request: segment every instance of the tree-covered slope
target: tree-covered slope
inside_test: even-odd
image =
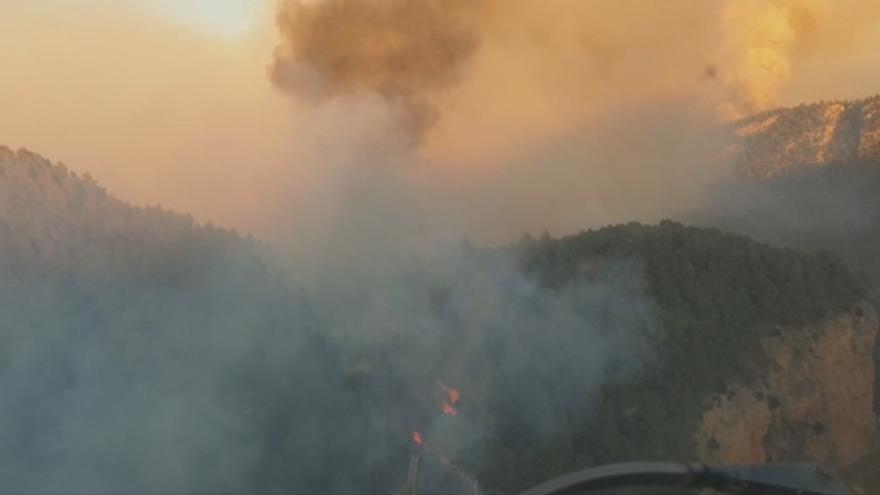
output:
[[[642,267],[645,285],[655,304],[654,311],[657,324],[652,333],[640,336],[649,350],[639,371],[612,376],[590,410],[571,412],[568,422],[554,435],[523,446],[516,439],[530,429],[527,423],[495,432],[483,457],[482,476],[488,484],[505,490],[520,488],[566,471],[589,465],[628,460],[669,459],[695,459],[693,433],[700,415],[710,397],[732,384],[761,378],[766,361],[759,339],[774,334],[778,328],[814,321],[850,307],[864,296],[863,284],[838,259],[827,253],[810,254],[763,245],[747,238],[711,229],[688,227],[668,221],[656,226],[633,224],[609,227],[559,239],[525,240],[515,247],[524,269],[547,286],[561,288],[580,279],[610,276],[600,266],[622,260],[634,260]]]
[[[469,247],[426,259],[371,260],[373,271],[340,263],[337,281],[345,291],[303,295],[256,242],[161,209],[133,207],[111,196],[88,177],[80,177],[33,154],[0,148],[0,409],[0,437],[8,448],[0,456],[0,474],[6,487],[15,492],[399,492],[411,452],[423,455],[421,493],[447,493],[468,489],[461,482],[471,472],[489,492],[518,490],[574,468],[626,459],[692,459],[694,426],[707,398],[731,383],[759,379],[766,364],[758,339],[778,328],[811,322],[844,309],[863,297],[862,284],[833,256],[770,247],[740,236],[668,222],[656,226],[620,225],[558,239],[526,240],[504,249]],[[461,393],[455,414],[443,414],[446,386]],[[417,429],[432,450],[412,444]]]
[[[278,491],[282,482],[312,491],[333,485],[332,473],[323,468],[288,470],[287,464],[328,463],[326,455],[337,452],[337,416],[352,411],[343,395],[328,392],[342,382],[341,366],[304,299],[256,243],[227,230],[197,224],[191,218],[156,208],[135,208],[113,197],[88,177],[81,177],[32,153],[0,148],[0,387],[0,436],[4,448],[0,456],[0,475],[5,490],[20,493],[74,492],[149,493]]]
[[[712,194],[712,201],[692,214],[692,220],[701,224],[709,224],[778,245],[784,245],[806,250],[824,249],[841,255],[855,270],[864,271],[875,285],[880,284],[880,160],[875,158],[868,160],[853,160],[830,163],[823,167],[802,169],[756,182],[740,182],[721,185]]]

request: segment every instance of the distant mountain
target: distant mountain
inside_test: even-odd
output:
[[[740,174],[737,179],[714,185],[715,189],[706,195],[710,200],[693,211],[686,220],[694,223],[714,226],[775,244],[810,250],[823,249],[833,251],[843,256],[855,270],[866,272],[876,287],[880,286],[880,150],[880,95],[860,100],[806,104],[764,112],[731,125],[736,141],[729,150]]]
[[[860,100],[813,103],[768,111],[739,121],[731,126],[737,141],[731,150],[736,159],[740,171],[744,176],[755,179],[765,179],[783,175],[805,168],[820,166],[836,162],[866,161],[880,159],[880,95]]]
[[[0,145],[0,250],[5,261],[17,267],[57,274],[75,271],[83,276],[98,277],[112,273],[138,278],[182,278],[210,263],[210,257],[227,252],[249,253],[252,258],[258,255],[258,245],[229,230],[197,224],[190,216],[177,214],[159,207],[134,207],[112,196],[88,174],[80,176],[60,164],[54,164],[40,156],[26,150],[13,151]]]

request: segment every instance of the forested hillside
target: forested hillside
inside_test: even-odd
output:
[[[825,249],[840,254],[856,271],[864,271],[875,285],[880,284],[880,161],[873,159],[834,162],[823,167],[803,169],[757,182],[743,182],[724,185],[712,194],[713,201],[704,208],[694,213],[692,220],[698,223],[713,225],[778,245],[784,245],[807,250]]]
[[[518,490],[570,470],[618,460],[694,459],[697,422],[713,397],[731,384],[761,380],[770,361],[759,339],[848,310],[865,296],[864,284],[833,255],[770,247],[737,235],[675,223],[618,225],[559,239],[527,239],[506,248],[463,247],[439,257],[401,261],[368,280],[340,279],[354,299],[317,300],[282,271],[258,243],[159,208],[136,208],[114,198],[88,177],[80,177],[31,153],[0,149],[0,398],[1,478],[15,492],[326,492],[398,493],[412,452],[424,456],[420,493],[446,493],[467,490],[475,478],[487,492]]]
[[[0,240],[4,260],[13,265],[54,275],[75,271],[84,276],[96,278],[121,275],[159,282],[174,277],[185,278],[191,271],[204,269],[213,257],[236,251],[241,255],[248,254],[252,261],[257,252],[256,245],[225,229],[199,225],[190,217],[165,210],[159,206],[141,208],[128,205],[109,194],[88,174],[81,177],[60,164],[54,164],[36,154],[23,150],[15,152],[0,145]]]
[[[88,177],[81,177],[30,152],[0,149],[0,382],[4,391],[0,403],[0,434],[4,447],[0,460],[4,489],[20,493],[252,491],[274,490],[281,481],[276,459],[321,459],[332,450],[328,429],[337,425],[320,422],[338,410],[351,411],[339,405],[340,395],[312,393],[341,382],[341,370],[305,302],[257,245],[225,230],[196,224],[191,218],[153,208],[135,208],[113,198]],[[285,471],[286,482],[313,489],[330,483],[321,469],[300,478]],[[311,443],[284,437],[300,423],[321,440]],[[327,451],[313,450],[317,443],[327,444]]]
[[[524,269],[550,287],[563,287],[582,277],[603,277],[601,265],[621,259],[636,260],[642,266],[647,290],[655,303],[656,331],[642,336],[651,350],[642,373],[608,382],[590,411],[572,411],[566,426],[551,438],[532,438],[523,444],[520,439],[529,432],[529,424],[520,424],[495,432],[481,477],[494,486],[511,489],[587,465],[629,460],[696,459],[693,433],[709,398],[734,383],[760,379],[767,370],[767,357],[758,339],[777,334],[780,328],[802,325],[850,308],[865,295],[864,285],[835,257],[827,253],[811,254],[771,247],[737,235],[665,222],[657,226],[633,224],[610,227],[560,239],[525,240],[515,248],[520,254]]]

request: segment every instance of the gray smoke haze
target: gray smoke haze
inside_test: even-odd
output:
[[[212,262],[202,274],[182,269],[173,280],[146,280],[121,272],[130,266],[92,266],[85,272],[46,277],[6,270],[3,274],[3,397],[0,401],[4,450],[1,463],[5,489],[21,493],[239,492],[256,490],[252,472],[259,469],[273,453],[272,442],[284,442],[284,438],[266,439],[270,415],[282,412],[288,421],[309,424],[318,431],[317,419],[342,406],[321,403],[333,395],[310,394],[307,389],[333,383],[331,356],[318,356],[314,351],[320,340],[304,312],[276,286],[247,273],[253,267],[233,260]],[[299,385],[276,397],[255,387],[282,389],[292,376]],[[306,459],[310,452],[302,450],[298,457]]]
[[[312,436],[330,440],[334,419],[353,410],[344,395],[330,392],[341,380],[341,371],[306,303],[255,246],[220,229],[199,227],[188,218],[155,209],[134,209],[108,195],[92,181],[75,176],[33,154],[0,148],[0,377],[4,392],[0,402],[0,434],[4,447],[0,462],[5,491],[21,493],[229,493],[281,491],[277,464],[314,462]],[[316,486],[312,478],[321,473],[306,468],[289,472],[290,486]]]
[[[805,167],[783,176],[761,181],[720,181],[709,188],[708,199],[694,207],[687,215],[690,221],[744,234],[765,242],[808,250],[827,250],[841,254],[853,268],[865,272],[875,286],[880,280],[880,267],[876,255],[880,242],[880,205],[877,193],[880,188],[880,180],[876,161],[855,161],[829,164],[822,167]]]
[[[417,271],[391,274],[383,285],[344,287],[355,299],[337,297],[315,325],[304,308],[219,267],[189,288],[164,283],[146,290],[129,279],[79,293],[74,287],[4,277],[4,392],[0,433],[7,447],[2,459],[4,486],[17,492],[311,492],[348,493],[370,491],[394,492],[402,481],[412,431],[421,430],[436,454],[454,459],[464,448],[478,448],[481,441],[506,423],[514,423],[539,436],[553,432],[559,416],[576,411],[589,415],[589,401],[607,376],[610,357],[628,361],[639,354],[629,344],[652,326],[635,272],[607,284],[581,284],[559,294],[543,290],[511,268],[484,261],[442,261],[445,272],[434,277]],[[438,379],[457,387],[463,393],[459,416],[449,418],[439,412]],[[443,475],[443,466],[427,457],[423,471]],[[449,490],[449,483],[431,487],[427,478],[420,488],[425,492]],[[329,350],[312,331],[319,327],[332,342]],[[501,403],[505,415],[492,416],[488,406]]]
[[[340,243],[313,272],[315,279],[291,279],[254,243],[161,210],[131,208],[103,192],[93,181],[80,179],[32,154],[0,152],[0,344],[0,379],[5,393],[0,398],[0,472],[5,489],[19,493],[192,493],[396,493],[403,483],[414,430],[422,433],[432,450],[424,455],[421,493],[447,493],[469,488],[460,473],[439,459],[478,461],[485,440],[513,428],[525,438],[552,434],[565,414],[589,415],[589,405],[603,382],[633,378],[648,355],[642,343],[653,333],[652,304],[644,293],[638,265],[627,260],[608,262],[563,287],[550,289],[521,269],[516,250],[432,244],[418,248],[398,242],[401,222],[375,220],[399,200],[373,181],[356,181],[364,190],[350,193],[352,225],[365,221],[382,236],[340,228],[333,239]],[[462,392],[457,416],[443,415],[441,382]]]
[[[467,236],[482,242],[501,244],[528,232],[536,235],[546,229],[557,235],[628,220],[656,221],[691,205],[706,183],[728,172],[717,163],[726,142],[712,133],[715,83],[703,79],[704,63],[696,45],[708,38],[721,9],[708,6],[690,7],[694,20],[664,15],[661,27],[648,17],[633,14],[641,8],[637,3],[560,1],[542,5],[521,1],[300,1],[279,2],[278,25],[281,37],[271,65],[270,77],[280,91],[290,96],[298,123],[291,135],[295,184],[279,186],[267,218],[280,217],[269,237],[322,237],[303,233],[324,229],[343,210],[363,210],[342,205],[359,182],[390,183],[404,203],[390,208],[392,216],[407,215],[417,237]],[[628,31],[640,32],[643,37],[633,40]],[[669,35],[682,29],[688,36]]]
[[[402,256],[371,260],[375,271],[327,273],[327,281],[312,294],[315,312],[342,346],[350,372],[356,377],[358,393],[379,406],[371,409],[371,423],[385,429],[372,432],[372,446],[393,444],[419,430],[433,450],[426,460],[426,471],[444,472],[434,456],[456,459],[467,451],[479,451],[484,442],[515,426],[525,438],[552,435],[568,414],[590,415],[590,405],[601,385],[614,378],[622,380],[636,375],[648,353],[638,345],[652,333],[651,304],[645,296],[637,266],[627,263],[610,266],[598,280],[581,280],[559,291],[541,287],[535,279],[521,272],[511,254],[490,250],[438,249],[426,257]],[[438,381],[461,391],[459,414],[453,417],[441,414]],[[424,485],[422,491],[443,490],[443,486]],[[388,422],[388,406],[399,416]],[[387,456],[377,449],[373,455]],[[390,478],[400,477],[391,471]]]

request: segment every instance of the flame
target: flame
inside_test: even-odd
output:
[[[425,457],[440,463],[455,472],[464,482],[473,487],[473,493],[479,494],[479,485],[478,481],[467,473],[466,471],[456,464],[450,461],[448,457],[443,456],[438,452],[433,452],[430,446],[421,432],[414,429],[411,434],[412,440],[415,445],[422,450]],[[453,387],[449,387],[443,382],[438,379],[437,383],[444,393],[444,395],[441,406],[442,412],[447,415],[456,416],[457,412],[455,405],[460,401],[461,395],[459,390]]]
[[[438,380],[438,384],[444,392],[446,396],[441,405],[441,409],[444,414],[452,416],[457,416],[457,411],[455,407],[458,403],[461,395],[459,390],[453,387],[449,387],[442,381]]]
[[[412,433],[412,439],[414,443],[424,451],[426,457],[431,458],[455,472],[464,482],[473,487],[473,494],[479,494],[479,482],[458,465],[450,461],[449,458],[441,455],[437,452],[433,452],[421,432],[414,430]],[[455,405],[459,403],[461,396],[460,391],[456,388],[447,386],[444,382],[437,380],[438,386],[444,391],[444,397],[442,401],[441,408],[443,413],[450,416],[456,416],[457,412]]]
[[[412,438],[414,443],[420,446],[424,446],[425,445],[423,437],[421,433],[417,431],[413,431],[412,434]]]
[[[422,433],[418,431],[412,431],[412,439],[415,444],[426,452],[431,452],[431,447],[425,439]]]
[[[454,388],[450,388],[449,390],[448,388],[449,399],[452,404],[457,404],[460,398],[460,393],[458,390]]]

